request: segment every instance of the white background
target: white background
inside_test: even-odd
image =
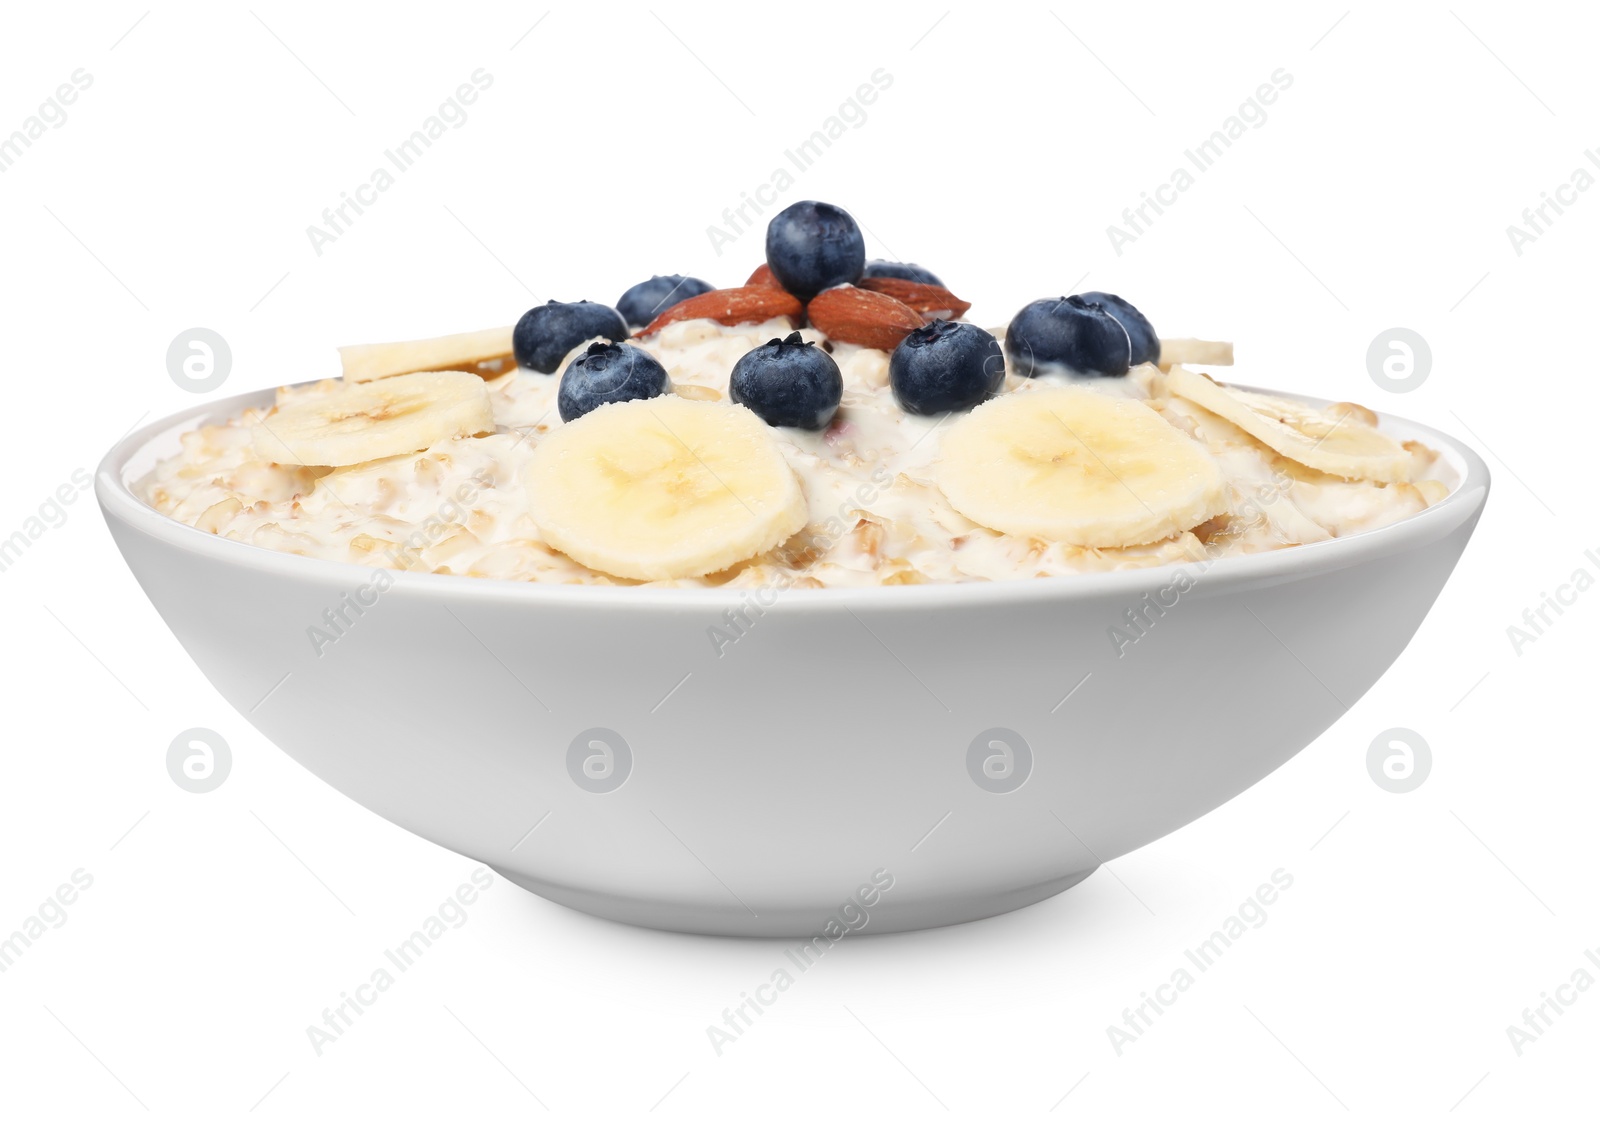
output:
[[[1379,684],[1301,756],[1227,806],[1030,910],[954,929],[844,942],[719,1058],[705,1028],[781,964],[781,944],[663,935],[588,919],[497,882],[438,946],[319,1058],[305,1032],[469,875],[473,865],[374,817],[291,763],[216,696],[140,594],[86,495],[0,579],[6,634],[6,772],[0,795],[0,936],[22,922],[77,868],[95,882],[0,979],[0,1115],[11,1118],[404,1118],[648,1112],[685,1118],[1047,1113],[1090,1118],[1503,1118],[1593,1115],[1600,993],[1587,992],[1519,1058],[1505,1031],[1600,948],[1595,882],[1594,656],[1600,592],[1586,593],[1519,655],[1505,631],[1600,549],[1594,517],[1594,252],[1600,191],[1589,191],[1517,255],[1505,231],[1600,146],[1588,14],[1576,6],[1112,5],[688,5],[335,5],[8,5],[0,35],[0,135],[18,127],[78,67],[94,77],[67,115],[0,176],[0,313],[6,328],[3,538],[136,421],[196,404],[166,373],[168,342],[197,324],[224,334],[235,362],[221,396],[335,372],[334,344],[482,328],[548,298],[609,300],[654,271],[737,284],[762,257],[759,230],[716,254],[705,231],[880,67],[894,83],[786,196],[845,204],[869,228],[869,252],[931,266],[991,324],[1038,296],[1097,287],[1127,295],[1167,334],[1237,340],[1240,379],[1396,411],[1466,438],[1486,455],[1497,482],[1475,541],[1416,639]],[[1268,917],[1119,1057],[1105,1032],[1277,868],[1295,879]],[[469,114],[319,257],[304,232],[480,66],[495,78]],[[1280,67],[1293,86],[1147,233],[1115,253],[1105,231]],[[218,730],[234,750],[233,774],[211,795],[184,793],[166,775],[167,743],[192,725]],[[1368,743],[1394,725],[1417,730],[1433,748],[1432,774],[1410,795],[1388,794],[1367,775]],[[1368,343],[1398,324],[1431,342],[1434,369],[1421,389],[1399,396],[1368,377]],[[1250,721],[1250,682],[1194,722]]]

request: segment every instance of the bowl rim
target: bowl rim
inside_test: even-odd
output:
[[[175,443],[177,434],[274,400],[278,389],[266,388],[201,403],[137,428],[116,442],[104,455],[95,472],[95,493],[104,515],[180,550],[216,562],[291,579],[318,579],[354,587],[369,582],[379,569],[390,574],[395,590],[430,599],[493,600],[616,609],[637,608],[699,609],[744,605],[766,585],[690,588],[586,585],[400,571],[293,554],[221,537],[192,527],[156,510],[133,492],[127,479],[129,463],[159,440]],[[1215,592],[1302,578],[1427,545],[1479,514],[1489,492],[1490,474],[1484,459],[1465,443],[1432,427],[1379,411],[1380,427],[1402,440],[1418,439],[1438,450],[1459,479],[1440,502],[1387,526],[1343,537],[1261,553],[1210,559],[1199,584]],[[945,582],[903,586],[856,586],[805,590],[794,596],[780,590],[771,602],[759,601],[765,612],[781,604],[785,612],[808,606],[821,610],[922,610],[941,605],[997,605],[1044,600],[1085,600],[1135,593],[1165,585],[1199,562],[1189,561],[1130,569],[989,581]],[[1320,407],[1334,401],[1274,389],[1259,391]],[[1258,389],[1242,383],[1227,383],[1244,390]]]

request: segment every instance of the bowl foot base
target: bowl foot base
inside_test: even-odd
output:
[[[692,934],[726,936],[808,938],[819,935],[840,906],[765,907],[758,914],[732,901],[724,908],[662,900],[622,896],[562,885],[491,866],[503,879],[550,901],[601,918],[636,926]],[[902,932],[957,924],[1004,914],[1055,896],[1087,878],[1099,866],[1092,866],[1048,881],[977,895],[910,901],[894,901],[892,891],[869,910],[869,922],[855,934]]]

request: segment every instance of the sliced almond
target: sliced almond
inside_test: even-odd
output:
[[[746,286],[737,288],[715,290],[687,299],[666,310],[640,332],[639,336],[650,335],[675,322],[697,319],[710,319],[729,326],[747,323],[760,323],[778,316],[787,316],[797,320],[804,308],[799,300],[782,289],[762,286]]]
[[[745,283],[745,287],[762,287],[783,288],[777,280],[768,264],[763,263],[752,273]]]
[[[863,288],[844,285],[817,294],[807,305],[807,314],[813,327],[834,341],[891,351],[910,333],[923,325],[923,316],[895,298]]]
[[[923,315],[925,320],[959,318],[972,306],[943,287],[891,277],[867,277],[858,282],[858,287],[890,296]]]

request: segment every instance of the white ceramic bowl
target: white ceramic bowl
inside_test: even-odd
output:
[[[190,428],[272,399],[270,391],[209,403],[140,430],[115,446],[97,469],[96,492],[118,547],[154,605],[210,681],[245,718],[317,776],[397,825],[487,864],[526,889],[579,910],[636,924],[701,933],[806,936],[842,926],[888,932],[972,920],[1029,905],[1077,884],[1100,864],[1173,831],[1242,792],[1311,742],[1368,689],[1412,638],[1468,541],[1488,492],[1488,471],[1476,453],[1442,433],[1386,416],[1384,429],[1440,449],[1452,494],[1424,512],[1378,532],[1214,563],[1120,655],[1107,630],[1177,575],[1175,567],[995,583],[784,592],[759,616],[746,608],[750,591],[555,586],[450,576],[400,574],[320,656],[307,631],[372,580],[375,571],[242,545],[180,524],[150,509],[129,487]],[[754,624],[719,655],[707,632],[743,608]],[[1250,703],[1218,722],[1219,701],[1244,692]]]

